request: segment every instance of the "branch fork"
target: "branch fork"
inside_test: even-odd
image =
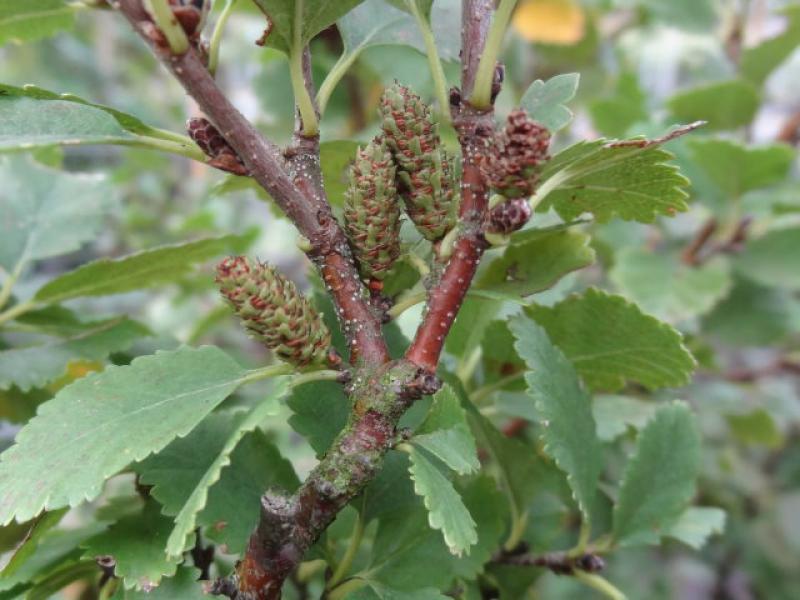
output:
[[[212,593],[248,600],[280,600],[283,583],[292,574],[306,552],[338,514],[376,475],[387,451],[397,443],[399,419],[418,397],[435,393],[442,384],[434,374],[447,336],[488,244],[483,234],[488,202],[488,187],[480,167],[494,134],[493,106],[476,108],[470,101],[493,10],[493,0],[464,0],[462,40],[462,89],[450,95],[453,121],[461,142],[463,172],[457,237],[439,278],[429,288],[426,314],[404,358],[392,361],[381,328],[385,313],[360,278],[347,238],[333,215],[323,187],[319,159],[319,138],[311,123],[304,124],[300,114],[310,115],[309,106],[298,107],[293,143],[284,153],[259,133],[230,102],[213,79],[199,43],[179,52],[152,39],[152,17],[145,11],[142,0],[114,0],[115,5],[195,101],[245,170],[270,194],[308,242],[307,255],[317,267],[334,303],[350,352],[348,372],[353,374],[344,389],[353,403],[349,420],[316,468],[290,498],[270,491],[263,496],[260,521],[234,574],[209,586]],[[307,97],[314,98],[308,48],[292,62],[300,71]],[[502,81],[502,68],[495,68],[490,98],[496,96]]]

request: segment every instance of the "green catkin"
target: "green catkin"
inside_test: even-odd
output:
[[[432,242],[438,241],[455,226],[458,203],[457,188],[452,160],[447,156],[441,144],[437,125],[433,120],[430,108],[415,94],[406,87],[395,84],[386,89],[381,101],[382,126],[387,144],[397,165],[398,191],[403,199],[407,213],[422,235]]]
[[[344,210],[345,230],[357,261],[361,277],[373,287],[379,287],[400,253],[400,208],[395,181],[396,168],[385,142],[381,138],[377,138],[359,151],[349,173],[349,184],[345,197]]]
[[[331,346],[331,336],[320,315],[308,299],[298,292],[296,285],[270,265],[255,262],[243,256],[228,257],[217,266],[216,282],[222,294],[233,308],[247,330],[280,358],[299,367],[325,363],[328,358],[328,352]]]

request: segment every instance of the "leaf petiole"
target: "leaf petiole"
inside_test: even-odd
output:
[[[302,31],[304,8],[304,0],[296,0],[293,25],[293,41],[289,56],[290,70],[290,76],[296,104],[301,116],[304,137],[313,137],[318,135],[319,129],[317,114],[303,75],[303,59],[304,49],[302,43]]]
[[[158,28],[159,28],[166,38],[171,51],[177,55],[183,55],[189,48],[189,42],[186,34],[172,12],[167,0],[147,0],[145,5],[149,7],[149,12]]]
[[[365,529],[363,517],[360,513],[355,524],[345,553],[335,570],[327,586],[329,590],[335,587],[347,574],[355,558],[361,543]]]
[[[209,42],[209,48],[208,52],[209,58],[208,69],[212,76],[214,76],[218,67],[221,42],[223,33],[228,20],[233,12],[237,0],[227,0],[218,18]]]
[[[517,0],[501,0],[494,15],[478,67],[472,92],[469,102],[474,107],[480,109],[488,109],[491,104],[491,90],[497,58],[499,55],[508,24]]]
[[[416,21],[422,35],[426,50],[429,66],[434,84],[435,92],[439,109],[440,118],[443,123],[451,124],[451,117],[449,111],[449,103],[446,80],[433,33],[430,22],[424,17],[420,11],[416,0],[405,0],[406,5]]]
[[[602,594],[611,600],[626,600],[626,595],[607,580],[599,575],[580,570],[574,570],[573,577],[585,585],[594,589]]]

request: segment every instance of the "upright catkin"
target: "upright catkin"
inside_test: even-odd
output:
[[[397,165],[398,190],[404,201],[406,211],[412,221],[423,236],[433,242],[438,241],[455,225],[458,200],[453,163],[442,147],[437,125],[433,119],[430,107],[408,88],[399,84],[394,84],[385,90],[380,107],[383,129],[387,145]]]

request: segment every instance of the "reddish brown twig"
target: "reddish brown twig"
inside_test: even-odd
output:
[[[557,552],[538,555],[527,553],[502,552],[497,554],[491,559],[493,563],[518,566],[534,566],[547,569],[558,575],[570,575],[577,571],[583,571],[591,573],[602,571],[605,567],[605,562],[598,554],[587,552],[576,556],[563,552]]]
[[[474,83],[474,78],[483,45],[494,4],[487,0],[466,0],[464,4],[464,21],[462,27],[462,87],[460,93],[451,93],[451,109],[462,150],[462,173],[460,215],[461,234],[456,242],[451,256],[437,285],[430,291],[425,318],[406,354],[408,360],[429,371],[435,371],[446,338],[472,281],[483,253],[488,245],[484,237],[482,228],[488,201],[488,187],[479,165],[489,149],[489,143],[494,131],[493,110],[478,110],[469,105],[468,99]],[[502,79],[502,69],[498,69],[496,79]]]
[[[705,223],[681,254],[681,259],[684,264],[695,267],[702,265],[714,256],[720,254],[733,254],[741,251],[746,243],[749,229],[752,222],[752,217],[746,216],[740,219],[733,231],[726,239],[714,244],[708,244],[719,227],[716,220],[712,218]]]
[[[698,266],[701,262],[700,256],[706,245],[717,229],[718,224],[715,218],[710,218],[703,225],[695,236],[682,252],[681,259],[683,263],[692,266]]]

